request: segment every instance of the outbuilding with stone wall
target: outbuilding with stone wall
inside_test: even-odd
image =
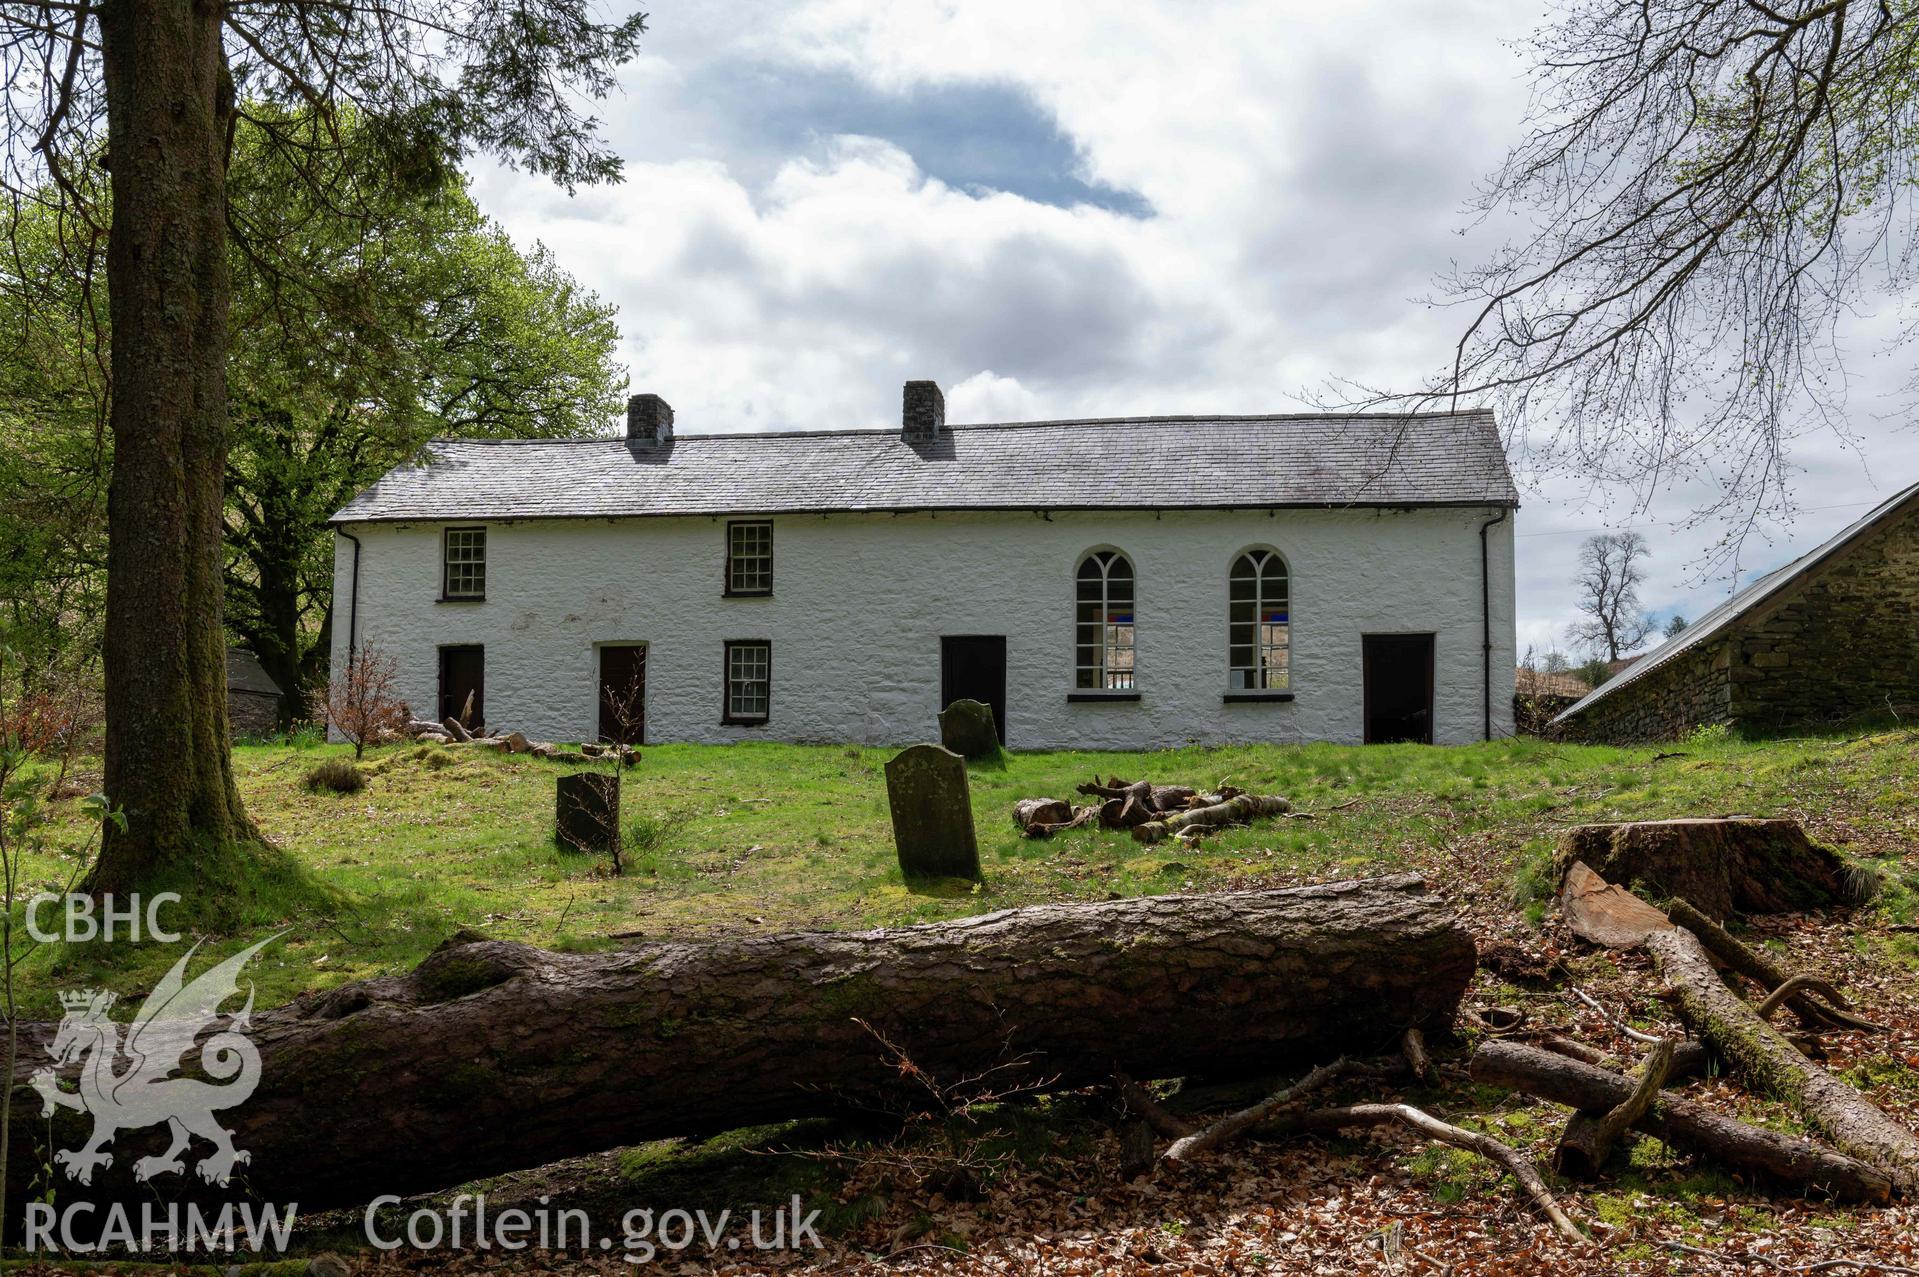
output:
[[[1807,555],[1762,578],[1589,694],[1554,720],[1555,728],[1574,738],[1617,742],[1668,739],[1699,727],[1725,723],[1753,733],[1883,713],[1906,713],[1919,704],[1919,484],[1914,484]]]

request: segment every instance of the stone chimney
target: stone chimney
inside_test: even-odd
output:
[[[660,446],[669,443],[672,437],[673,411],[669,404],[658,395],[649,393],[630,396],[627,408],[627,435],[630,441],[648,446]]]
[[[943,394],[937,383],[929,379],[904,382],[902,421],[902,437],[908,442],[930,442],[945,431],[945,414]]]

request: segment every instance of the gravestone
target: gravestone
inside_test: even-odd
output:
[[[1001,751],[992,707],[976,700],[960,699],[954,701],[938,716],[943,746],[969,760],[994,757]]]
[[[945,877],[981,880],[965,761],[960,755],[940,746],[922,743],[901,752],[884,765],[897,852],[903,874],[909,879]]]
[[[556,838],[562,847],[570,850],[607,852],[618,856],[620,840],[620,782],[618,776],[600,772],[579,772],[559,776],[557,784],[556,809]]]

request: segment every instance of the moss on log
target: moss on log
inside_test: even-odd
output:
[[[253,1015],[261,1082],[251,1099],[221,1116],[250,1157],[247,1190],[310,1209],[432,1189],[629,1144],[822,1113],[924,1108],[929,1077],[950,1086],[985,1076],[984,1089],[1079,1087],[1125,1072],[1140,1078],[1267,1071],[1287,1060],[1390,1051],[1406,1028],[1447,1029],[1476,963],[1471,934],[1415,874],[1280,890],[1045,905],[908,928],[738,937],[699,943],[651,943],[612,953],[566,954],[489,940],[448,944],[410,973],[344,986]],[[28,1025],[15,1077],[14,1182],[29,1183],[48,1131],[27,1078],[44,1065],[54,1025]],[[90,1190],[96,1198],[150,1194],[123,1172],[165,1144],[163,1127],[119,1133],[112,1167]],[[167,1191],[193,1191],[192,1176],[168,1176]],[[62,1180],[62,1200],[90,1192]],[[57,1134],[71,1148],[75,1122]]]

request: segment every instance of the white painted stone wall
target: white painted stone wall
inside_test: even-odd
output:
[[[941,635],[1005,634],[1008,643],[1007,738],[1012,748],[1158,748],[1193,742],[1362,740],[1362,633],[1435,632],[1435,739],[1442,744],[1479,740],[1483,725],[1480,526],[1497,508],[1432,508],[1408,510],[1087,512],[776,516],[773,597],[722,597],[725,518],[650,518],[489,524],[486,601],[440,603],[440,524],[351,526],[362,543],[358,635],[398,661],[404,696],[424,715],[437,708],[438,645],[483,643],[486,719],[552,741],[592,739],[597,723],[597,644],[647,643],[647,741],[726,742],[757,739],[890,744],[937,738]],[[1252,545],[1277,548],[1290,564],[1294,702],[1226,704],[1228,573],[1233,557]],[[1138,703],[1074,704],[1074,569],[1089,548],[1119,547],[1137,566]],[[1515,657],[1513,527],[1510,517],[1490,533],[1494,735],[1511,735]],[[761,638],[772,641],[771,721],[762,726],[722,725],[722,641]],[[344,667],[354,546],[336,537],[334,668]]]

